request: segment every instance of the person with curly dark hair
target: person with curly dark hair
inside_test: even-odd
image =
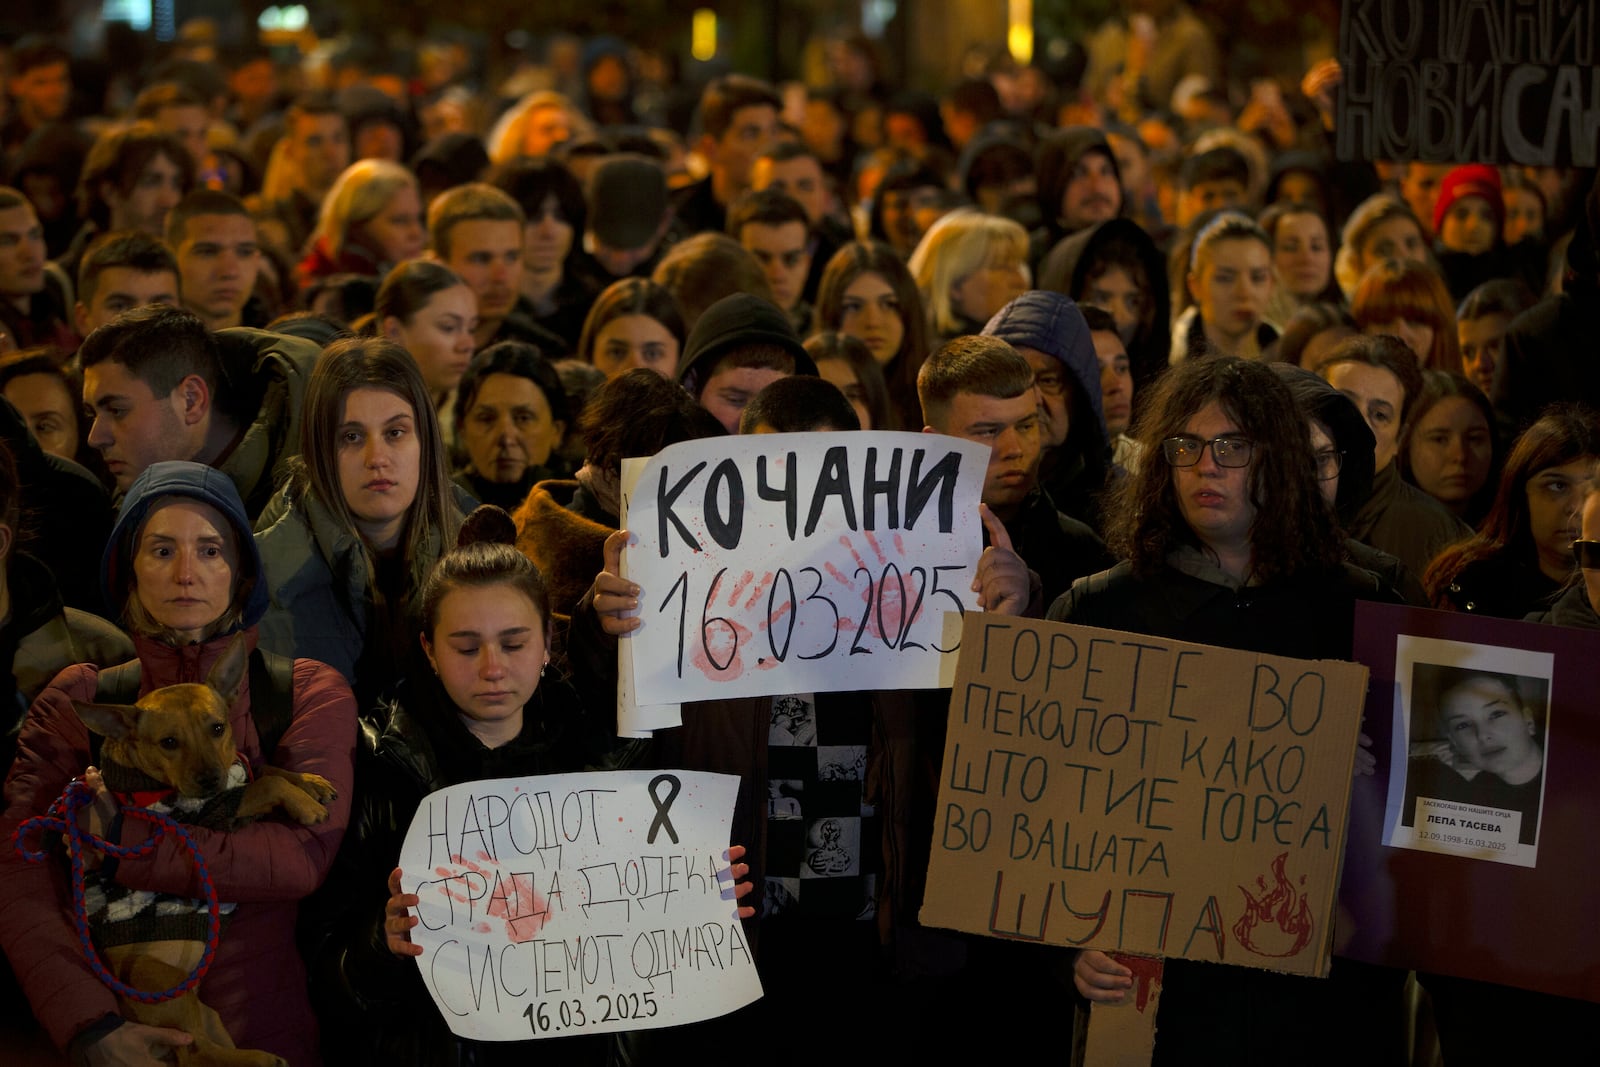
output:
[[[1179,364],[1157,383],[1141,411],[1134,430],[1147,459],[1117,487],[1107,522],[1108,541],[1125,562],[1076,584],[1049,609],[1055,620],[1306,659],[1349,658],[1355,601],[1394,598],[1376,575],[1346,563],[1337,519],[1322,495],[1309,428],[1286,384],[1265,364],[1220,356]],[[1403,973],[1336,958],[1327,983],[1307,983],[1272,972],[1167,961],[1157,1027],[1162,1062],[1391,1062],[1404,1033]],[[1073,965],[1077,990],[1094,1002],[1120,1002],[1132,986],[1131,972],[1100,951],[1082,951]],[[1372,758],[1358,749],[1357,772],[1371,772]],[[1364,1019],[1361,1028],[1337,1024],[1350,1016]]]

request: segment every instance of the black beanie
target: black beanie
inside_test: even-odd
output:
[[[734,293],[712,304],[697,320],[686,341],[678,377],[680,382],[691,395],[697,397],[710,368],[714,366],[718,358],[732,348],[747,345],[769,344],[779,346],[794,357],[796,374],[816,376],[816,365],[801,343],[787,315],[772,302],[749,293]]]

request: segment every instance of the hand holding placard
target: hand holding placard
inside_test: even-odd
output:
[[[979,503],[989,452],[981,445],[939,435],[872,432],[840,435],[786,434],[700,440],[671,446],[649,460],[628,498],[628,523],[634,538],[620,562],[638,594],[608,581],[600,608],[627,613],[622,600],[638,600],[637,626],[625,630],[619,614],[606,631],[630,635],[622,653],[631,657],[635,693],[659,703],[780,693],[936,686],[944,652],[943,613],[977,608],[979,592],[998,605],[1027,599],[1026,567],[1000,542],[982,560]]]
[[[721,1015],[759,997],[760,987],[738,918],[751,914],[733,900],[749,890],[746,865],[736,862],[743,850],[725,849],[738,780],[724,775],[677,772],[599,772],[464,783],[425,797],[407,835],[385,918],[391,951],[415,956],[425,984],[454,1034],[477,1040],[509,1040],[666,1026]]]

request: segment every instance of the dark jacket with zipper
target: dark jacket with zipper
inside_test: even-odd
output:
[[[605,1036],[549,1039],[532,1042],[477,1042],[453,1036],[426,989],[414,960],[392,954],[385,944],[384,923],[388,876],[398,863],[404,838],[424,797],[440,788],[472,781],[578,771],[601,764],[606,753],[607,727],[584,711],[571,687],[553,675],[545,678],[525,708],[522,733],[508,744],[490,750],[467,731],[453,705],[432,676],[419,685],[406,684],[362,723],[356,769],[357,790],[344,845],[322,890],[305,906],[301,924],[313,1000],[323,1021],[324,1055],[328,1063],[389,1063],[446,1067],[508,1063],[604,1064],[608,1045]]]

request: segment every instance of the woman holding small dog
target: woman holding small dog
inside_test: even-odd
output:
[[[298,1066],[320,1062],[316,1028],[293,935],[298,902],[319,886],[332,864],[348,820],[356,714],[351,690],[335,671],[316,661],[294,660],[282,692],[263,692],[248,676],[228,714],[235,745],[256,774],[266,765],[325,778],[338,794],[328,802],[328,821],[305,827],[272,817],[226,832],[192,829],[220,899],[238,903],[223,931],[213,964],[199,990],[240,1048],[267,1050]],[[102,584],[110,607],[132,634],[138,657],[137,695],[179,683],[201,683],[238,632],[254,647],[255,629],[268,604],[263,570],[238,493],[226,475],[194,462],[152,464],[127,492],[102,563]],[[8,891],[0,901],[0,940],[42,1026],[79,1063],[148,1064],[191,1039],[181,1031],[126,1022],[118,1013],[116,999],[79,954],[65,881],[58,870],[24,863],[14,848],[0,849],[0,877]],[[43,812],[94,759],[89,732],[74,710],[74,702],[106,701],[98,668],[83,663],[63,671],[33,704],[19,738],[17,759],[6,784],[3,832],[8,842],[20,821]],[[149,855],[118,860],[113,878],[124,887],[200,898],[203,894],[194,863],[174,837],[168,835]],[[146,839],[147,826],[118,815],[111,826],[125,846]],[[262,723],[281,732],[274,743],[262,743]],[[176,746],[169,759],[182,762],[182,747]],[[108,793],[99,804],[116,807]]]
[[[453,486],[432,400],[414,360],[398,345],[381,339],[357,338],[330,345],[308,382],[297,470],[258,522],[258,540],[271,600],[261,627],[263,646],[280,654],[313,657],[333,666],[353,685],[363,708],[416,658],[414,598],[435,562],[451,542],[472,499]]]

